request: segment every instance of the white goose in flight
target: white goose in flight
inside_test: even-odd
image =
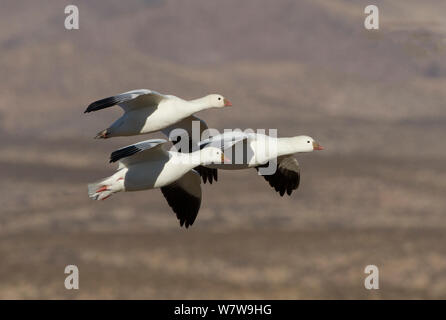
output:
[[[229,132],[204,140],[199,143],[199,148],[210,147],[216,147],[221,148],[228,158],[232,154],[231,164],[216,164],[206,165],[206,167],[216,169],[233,170],[251,168],[255,168],[269,183],[282,197],[286,192],[289,196],[299,186],[300,180],[300,169],[298,160],[292,155],[296,153],[311,152],[314,150],[323,150],[323,147],[312,138],[308,136],[300,136],[285,138],[277,138],[255,133],[245,133],[238,131]],[[199,171],[204,181],[210,177],[206,177],[208,171]]]
[[[83,113],[87,113],[118,105],[124,110],[124,114],[108,128],[98,133],[95,138],[107,138],[119,136],[128,136],[149,133],[161,130],[191,116],[196,112],[211,108],[220,108],[233,105],[220,94],[211,94],[198,99],[187,101],[172,95],[166,95],[147,89],[140,89],[127,92],[91,103]]]
[[[88,195],[95,200],[105,200],[114,193],[160,188],[169,205],[176,214],[181,226],[188,227],[194,223],[201,204],[201,180],[199,174],[192,169],[200,164],[207,165],[214,163],[223,163],[225,159],[224,154],[219,148],[209,147],[187,154],[174,151],[165,151],[162,146],[168,141],[161,139],[153,139],[140,142],[114,151],[110,157],[110,162],[120,161],[117,172],[111,176],[94,183],[88,184]]]

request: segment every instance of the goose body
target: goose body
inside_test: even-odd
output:
[[[300,169],[298,161],[292,154],[324,149],[312,138],[307,136],[300,136],[285,138],[281,138],[271,137],[263,134],[236,132],[229,132],[204,140],[199,143],[199,148],[208,147],[218,147],[225,152],[225,155],[231,159],[231,164],[215,164],[207,165],[208,168],[227,170],[237,170],[251,168],[255,168],[282,197],[286,192],[289,196],[299,186],[300,180]],[[204,182],[208,179],[205,172],[199,172]]]
[[[224,153],[219,149],[211,147],[202,149],[189,154],[180,153],[175,151],[165,151],[162,146],[168,141],[161,139],[154,139],[137,143],[120,149],[113,152],[110,157],[110,162],[119,162],[118,171],[111,176],[94,183],[88,185],[88,192],[91,199],[98,200],[105,200],[113,194],[119,192],[126,192],[160,188],[164,196],[180,221],[181,226],[188,226],[193,224],[197,215],[201,202],[201,189],[200,184],[201,180],[199,174],[192,169],[201,164],[210,164],[214,162],[224,162]]]
[[[107,138],[119,136],[127,136],[150,133],[161,130],[178,122],[190,116],[199,111],[211,108],[219,108],[232,105],[229,101],[219,94],[211,94],[201,98],[188,101],[172,95],[166,95],[147,89],[140,89],[127,92],[121,94],[96,101],[90,104],[84,112],[87,113],[97,111],[117,105],[123,109],[124,114],[118,119],[108,128],[98,133],[96,138]]]
[[[124,178],[123,192],[136,191],[158,188],[171,184],[189,171],[193,169],[194,165],[179,162],[178,164],[175,158],[183,156],[180,154],[174,154],[169,151],[169,158],[163,159],[155,159],[134,164],[128,167],[123,167],[118,173],[117,178]]]
[[[228,157],[232,155],[232,163],[220,165],[221,164],[209,165],[209,167],[226,170],[236,170],[250,168],[255,168],[263,165],[280,157],[292,155],[299,152],[310,152],[314,150],[313,139],[307,136],[301,136],[286,138],[282,138],[272,137],[264,134],[252,133],[245,133],[235,131],[226,133],[204,140],[199,143],[200,147],[210,146],[215,147],[220,147]]]

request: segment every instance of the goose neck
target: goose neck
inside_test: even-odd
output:
[[[278,156],[293,154],[299,151],[298,145],[295,143],[295,139],[293,138],[278,138],[278,142],[277,146]]]
[[[193,99],[195,100],[190,100],[189,103],[190,104],[192,109],[196,112],[209,108],[209,102],[207,97],[201,97],[203,98]]]
[[[184,153],[174,151],[175,161],[177,161],[177,164],[185,165],[185,166],[188,170],[192,169],[197,166],[200,165],[201,161],[201,156],[200,151],[197,151],[189,153]]]

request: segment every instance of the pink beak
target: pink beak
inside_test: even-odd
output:
[[[324,149],[321,145],[316,142],[313,142],[313,150],[324,150]]]
[[[232,106],[232,104],[229,100],[225,99],[224,100],[224,106]]]

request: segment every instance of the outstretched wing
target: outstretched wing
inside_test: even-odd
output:
[[[90,104],[84,112],[87,113],[118,105],[126,112],[132,109],[139,108],[152,107],[156,108],[160,102],[162,100],[168,97],[155,91],[150,90],[146,89],[140,89],[138,90],[134,90],[110,97],[96,101]]]
[[[111,153],[110,158],[110,163],[118,161],[123,165],[126,166],[133,163],[150,160],[160,157],[169,157],[162,147],[167,141],[163,139],[151,139],[127,146],[119,149]]]
[[[228,132],[206,139],[198,143],[200,149],[207,147],[215,147],[220,148],[223,152],[231,148],[237,144],[237,143],[242,142],[248,139],[249,135],[245,134],[241,132],[233,131],[235,132]],[[214,168],[209,168],[204,166],[200,166],[195,168],[202,178],[205,184],[208,180],[211,185],[213,180],[218,181],[218,170]]]
[[[172,125],[161,130],[164,135],[171,141],[175,143],[182,141],[190,141],[191,145],[189,146],[192,147],[197,146],[200,141],[202,137],[203,132],[208,129],[208,127],[205,121],[193,115],[191,115]],[[190,147],[189,152],[190,152],[194,149]]]
[[[178,180],[167,186],[160,188],[169,205],[176,214],[181,226],[185,226],[187,228],[193,224],[197,216],[201,203],[201,197],[200,177],[195,171],[191,170]]]
[[[208,127],[205,121],[193,115],[192,115],[162,130],[163,134],[167,136],[169,140],[173,142],[176,149],[179,152],[187,153],[195,151],[200,148],[199,144],[204,132]],[[218,181],[218,173],[216,168],[208,168],[201,165],[195,168],[195,169],[203,179],[204,184],[208,181],[211,185],[214,180]]]
[[[300,181],[300,169],[299,164],[296,158],[292,156],[286,156],[284,157],[279,157],[277,160],[277,168],[274,174],[270,175],[263,175],[266,181],[268,181],[271,187],[272,187],[283,196],[285,192],[289,195],[296,189],[298,188]],[[260,167],[265,167],[269,165],[268,163],[265,165],[256,167],[257,172]]]
[[[231,148],[236,144],[246,140],[250,138],[250,135],[239,131],[232,131],[230,132],[226,132],[222,134],[204,140],[199,143],[200,149],[202,149],[205,147],[213,147],[220,148],[223,152]]]
[[[211,185],[215,179],[216,182],[217,180],[218,182],[218,170],[214,168],[210,168],[200,165],[195,168],[195,171],[202,177],[204,185],[208,180]]]

